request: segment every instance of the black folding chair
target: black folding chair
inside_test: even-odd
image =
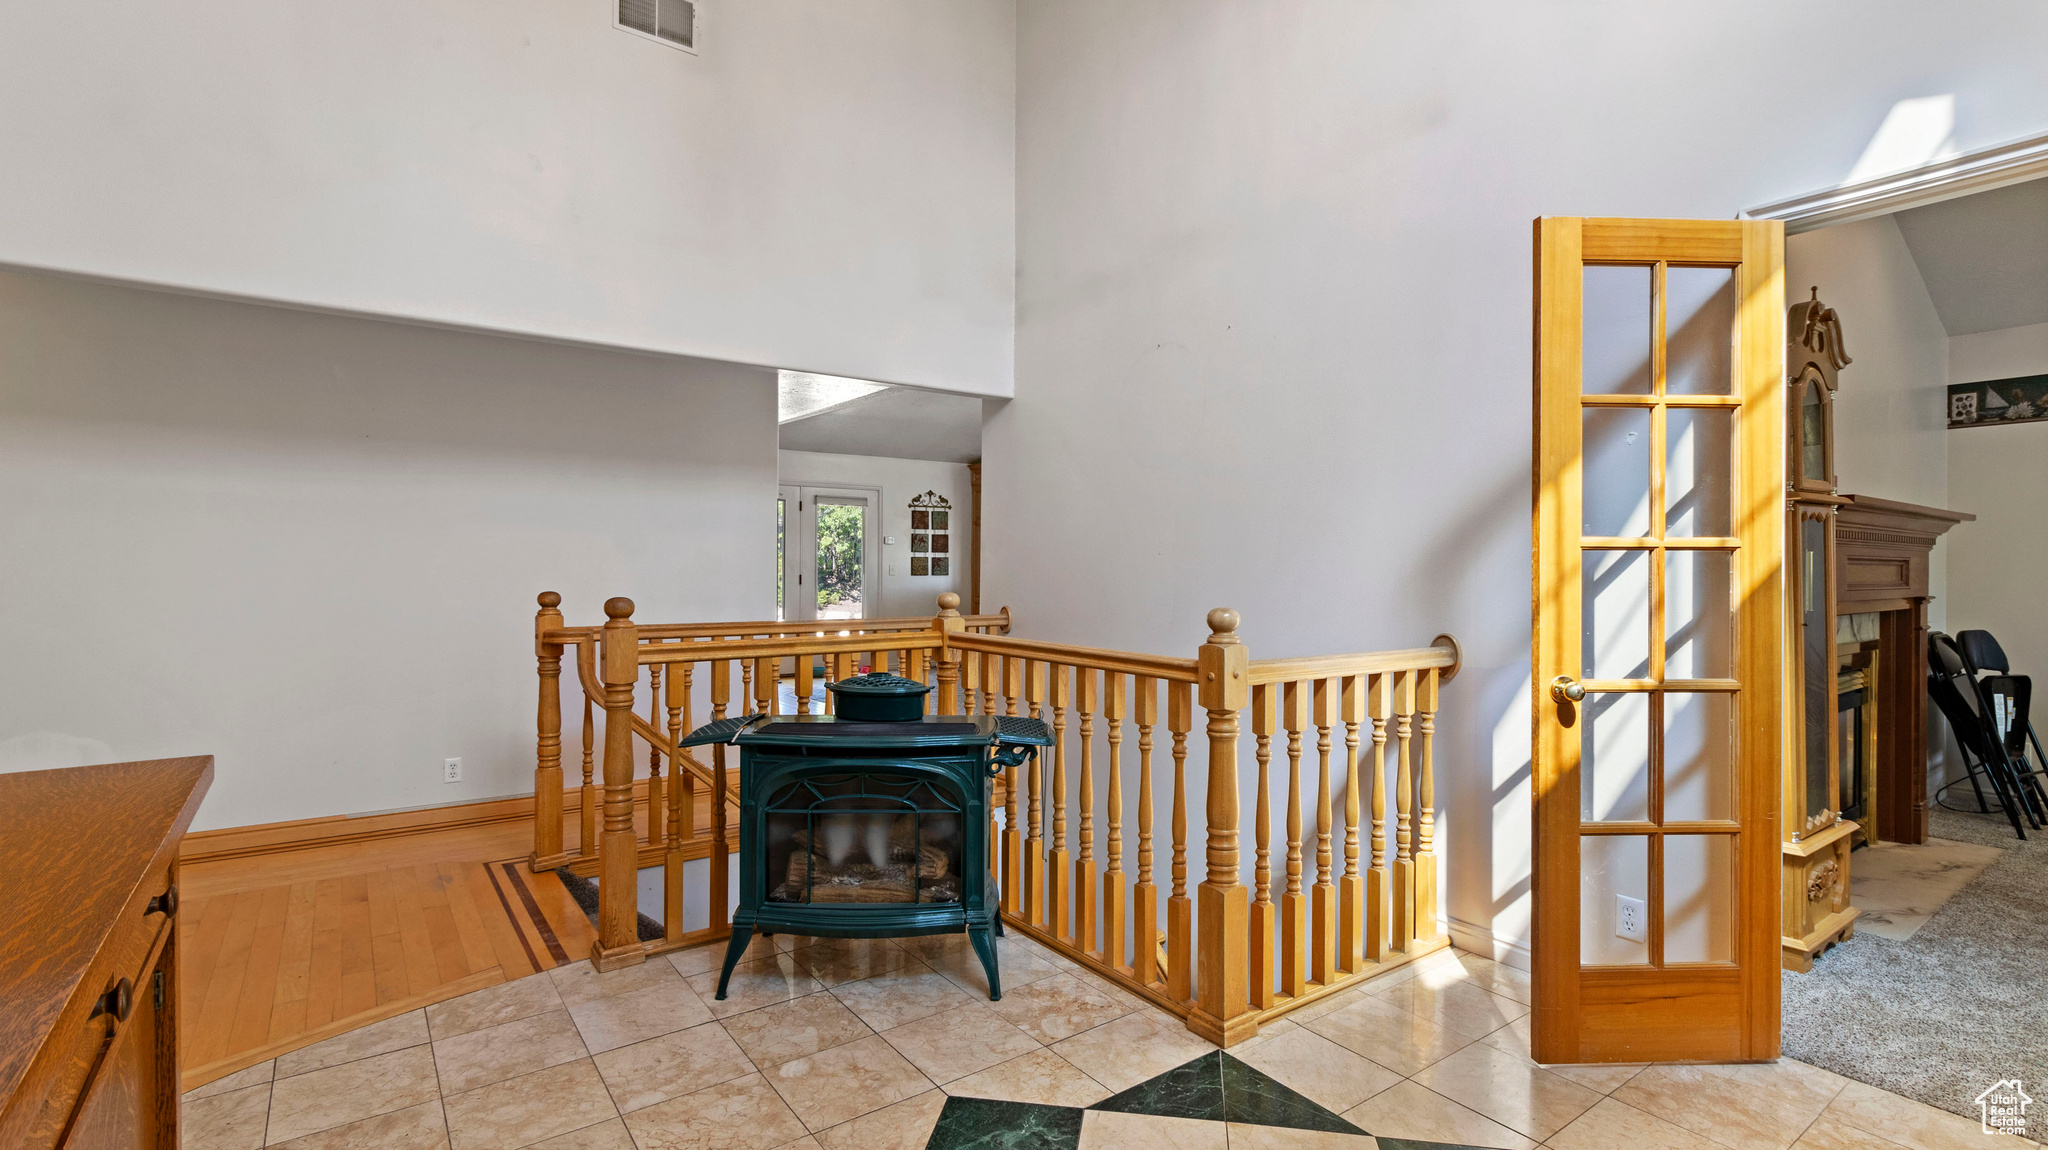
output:
[[[2012,675],[2006,652],[1991,633],[1981,629],[1961,631],[1954,638],[1955,645],[1968,672],[1980,683],[1980,690],[1988,685],[1992,677]],[[2038,803],[2048,809],[2048,791],[2044,791],[2041,780],[2048,775],[2048,755],[2044,755],[2041,741],[2028,716],[2022,713],[2016,733],[2023,733],[2025,737],[2007,751]],[[2028,743],[2032,751],[2031,763],[2027,757]],[[2030,696],[2030,681],[2026,690]]]
[[[2021,815],[2037,830],[2041,828],[2040,814],[2034,810],[2005,751],[2004,739],[1994,735],[1977,681],[1969,672],[1957,648],[1945,633],[1930,632],[1928,692],[1949,722],[1963,753],[1966,779],[1952,781],[1937,792],[1936,802],[1946,807],[1945,794],[1963,781],[1969,782],[1978,799],[1979,813],[2004,812],[2019,839],[2027,838]],[[1980,778],[1990,783],[1999,805],[1992,807],[1980,783]]]

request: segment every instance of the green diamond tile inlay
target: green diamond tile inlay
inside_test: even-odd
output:
[[[1225,1099],[1220,1055],[1213,1051],[1097,1103],[1088,1109],[1104,1111],[1218,1121],[1225,1120]]]
[[[925,1150],[1076,1150],[1079,1138],[1083,1111],[1075,1108],[953,1096],[946,1101]]]
[[[1326,1108],[1291,1089],[1265,1073],[1223,1052],[1219,1052],[1225,1121],[1347,1134],[1365,1134],[1363,1130]]]
[[[1138,1114],[1233,1122],[1358,1135],[1366,1132],[1257,1069],[1222,1051],[1209,1053],[1095,1104],[1091,1109]]]

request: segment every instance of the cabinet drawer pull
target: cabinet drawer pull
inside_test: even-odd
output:
[[[90,1017],[96,1018],[102,1015],[113,1015],[117,1022],[125,1022],[129,1017],[133,1008],[133,984],[129,978],[123,977],[118,983],[101,996]]]
[[[179,902],[177,886],[172,885],[162,894],[151,898],[145,906],[145,915],[161,913],[168,917],[176,914]]]

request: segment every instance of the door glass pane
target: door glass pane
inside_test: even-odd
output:
[[[1666,393],[1674,395],[1725,395],[1731,393],[1735,316],[1735,290],[1733,269],[1668,267],[1666,275]]]
[[[1590,549],[1583,551],[1582,578],[1582,677],[1601,680],[1646,678],[1649,672],[1649,584],[1650,554],[1645,551],[1600,550]]]
[[[1731,508],[1733,476],[1734,413],[1727,409],[1667,409],[1666,439],[1666,535],[1673,537],[1725,537],[1732,534]]]
[[[1827,618],[1826,526],[1822,521],[1800,516],[1800,551],[1796,576],[1800,584],[1801,646],[1804,716],[1805,817],[1812,818],[1831,808],[1829,736],[1835,709],[1833,697],[1835,678],[1832,621]]]
[[[1663,695],[1663,818],[1665,822],[1733,820],[1735,816],[1733,793],[1735,755],[1734,694],[1714,692],[1668,692]]]
[[[1733,554],[1726,551],[1666,551],[1665,556],[1665,677],[1678,679],[1733,678]]]
[[[1663,842],[1663,959],[1665,963],[1733,961],[1732,931],[1734,918],[1736,881],[1732,835],[1665,835]]]
[[[1583,489],[1584,535],[1608,537],[1643,537],[1649,535],[1650,413],[1643,409],[1611,408],[1586,408],[1583,413]]]
[[[786,600],[785,593],[787,526],[787,500],[779,495],[776,508],[776,593],[777,621],[784,621]]]
[[[1648,965],[1648,836],[1636,835],[1580,837],[1581,889],[1580,895],[1581,963],[1586,966]],[[1622,937],[1623,930],[1635,937]]]
[[[1650,749],[1651,729],[1648,693],[1595,693],[1584,701],[1581,743],[1582,821],[1649,821]]]
[[[817,530],[817,619],[863,619],[864,561],[866,510],[864,503],[834,502],[821,498],[815,502]]]
[[[1648,395],[1651,390],[1650,360],[1653,313],[1651,307],[1651,268],[1644,266],[1587,266],[1583,268],[1582,327],[1582,388],[1584,394],[1621,394]]]

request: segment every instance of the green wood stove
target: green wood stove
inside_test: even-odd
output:
[[[876,672],[827,685],[835,697],[834,715],[752,716],[714,721],[689,734],[682,746],[728,743],[740,747],[740,891],[716,998],[724,1000],[731,973],[755,932],[872,939],[965,931],[986,971],[992,1000],[1001,998],[994,935],[1002,934],[996,889],[987,867],[992,778],[1052,742],[1048,727],[1036,719],[992,716],[928,716],[923,713],[928,684]]]

